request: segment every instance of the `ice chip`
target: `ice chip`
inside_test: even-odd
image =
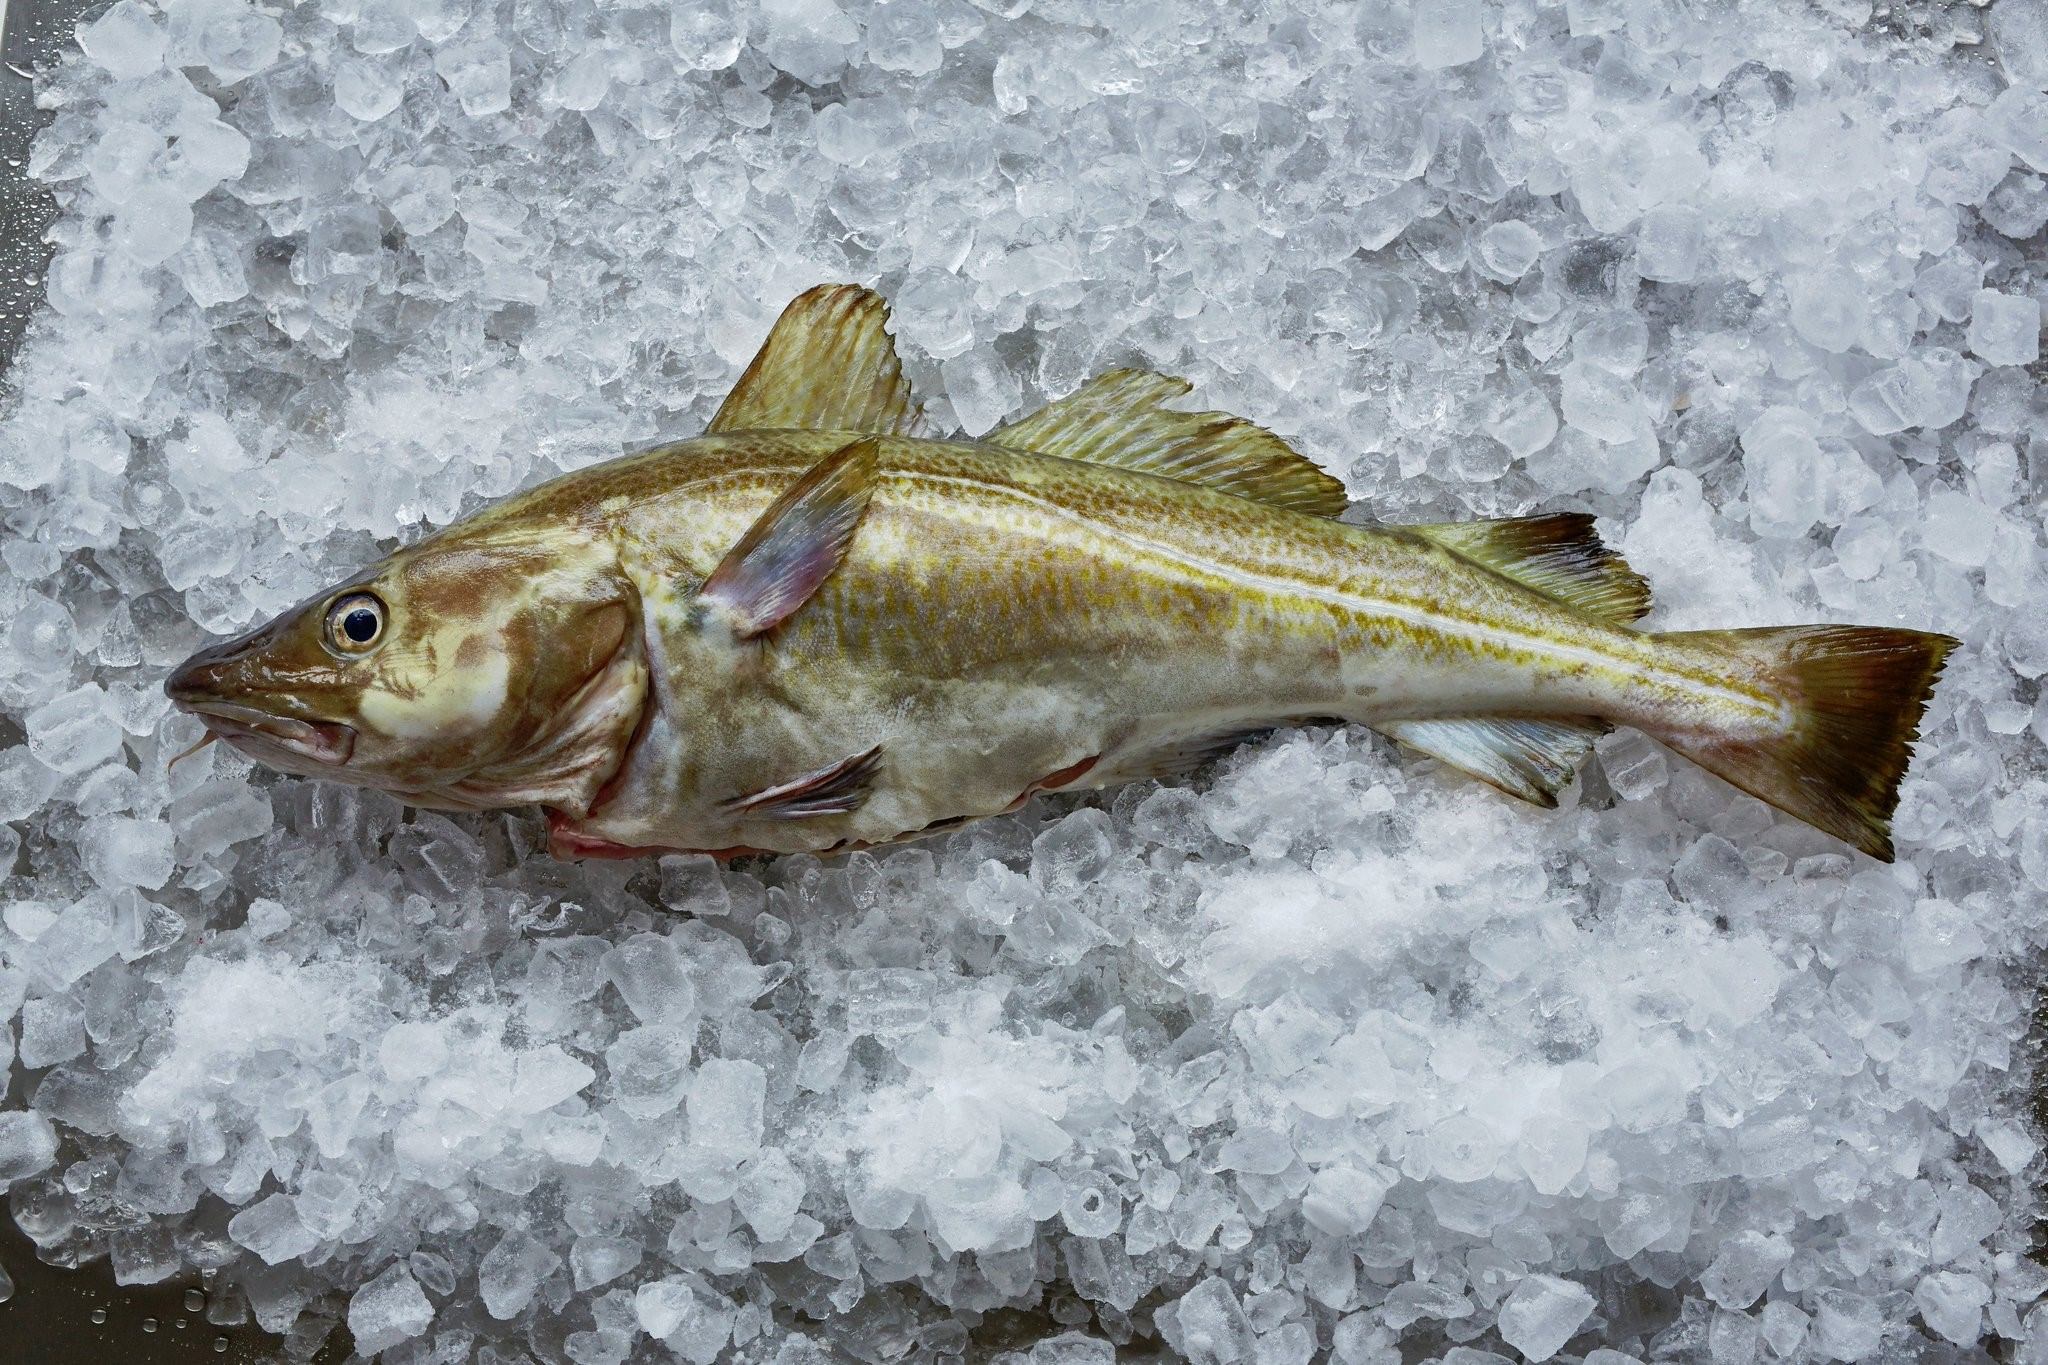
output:
[[[271,1195],[237,1213],[228,1223],[227,1234],[234,1242],[253,1252],[267,1264],[274,1266],[303,1255],[319,1244],[319,1237],[299,1218],[294,1201],[288,1196],[280,1193]]]
[[[1533,1362],[1548,1360],[1564,1347],[1592,1313],[1595,1297],[1578,1283],[1550,1275],[1534,1274],[1522,1279],[1499,1307],[1498,1321],[1501,1338]]]
[[[1479,261],[1486,270],[1500,279],[1512,281],[1521,278],[1540,256],[1542,247],[1540,235],[1526,222],[1514,218],[1492,224],[1480,234],[1478,245]]]
[[[1302,1200],[1302,1212],[1305,1219],[1318,1229],[1333,1236],[1344,1236],[1363,1231],[1372,1225],[1394,1183],[1391,1175],[1379,1167],[1362,1168],[1342,1164],[1323,1167],[1315,1173]]]
[[[152,890],[161,888],[169,879],[175,867],[173,832],[170,826],[160,821],[147,821],[121,816],[104,816],[89,823],[81,835],[81,856],[88,873],[98,885],[108,888],[137,887]]]
[[[604,974],[639,1021],[650,1024],[679,1020],[691,1013],[696,1004],[696,992],[681,956],[671,938],[643,932],[608,950],[601,963]]]
[[[1714,1259],[1700,1277],[1701,1288],[1714,1302],[1729,1310],[1746,1310],[1757,1301],[1793,1257],[1793,1248],[1786,1238],[1778,1234],[1746,1230],[1723,1241]]]
[[[1250,1322],[1231,1287],[1221,1279],[1212,1277],[1204,1279],[1172,1305],[1174,1330],[1167,1333],[1168,1340],[1192,1365],[1248,1365],[1254,1358],[1255,1336]]]
[[[1703,246],[1704,230],[1699,210],[1686,204],[1666,204],[1653,207],[1643,214],[1637,229],[1636,246],[1636,269],[1647,280],[1678,284],[1690,283],[1697,278]]]
[[[29,712],[25,719],[29,753],[42,764],[60,774],[78,775],[119,754],[123,739],[119,720],[106,690],[97,683],[86,683],[49,701]]]
[[[716,1155],[725,1165],[736,1165],[751,1158],[759,1149],[764,1129],[765,1072],[752,1061],[713,1058],[704,1062],[691,1081],[686,1108],[692,1145]]]
[[[514,1229],[498,1241],[480,1262],[478,1270],[479,1291],[485,1307],[492,1317],[506,1321],[519,1314],[531,1300],[543,1281],[561,1267],[561,1258],[551,1249],[528,1231]]]
[[[435,1309],[403,1263],[394,1263],[355,1292],[349,1302],[347,1321],[356,1351],[367,1357],[423,1335],[433,1320]]]
[[[1416,63],[1425,69],[1439,69],[1461,65],[1478,59],[1484,50],[1481,27],[1482,13],[1478,0],[1441,0],[1441,2],[1418,6],[1414,15],[1412,37]]]
[[[1922,1278],[1914,1291],[1914,1301],[1928,1327],[1942,1337],[1959,1346],[1970,1346],[1979,1340],[1982,1323],[1982,1311],[1992,1298],[1990,1288],[1977,1276],[1948,1271],[1939,1271]]]
[[[2030,364],[2040,356],[2039,338],[2042,325],[2041,301],[2034,297],[2017,297],[1991,290],[1979,290],[1973,295],[1967,343],[1971,352],[1989,364],[1998,366]]]
[[[79,29],[77,35],[80,47],[95,63],[119,80],[133,79],[160,68],[165,54],[165,37],[150,9],[138,0],[119,0],[95,20]]]
[[[517,1112],[536,1113],[549,1109],[583,1091],[596,1077],[593,1069],[558,1046],[548,1046],[518,1055],[510,1106]]]
[[[0,1111],[0,1187],[40,1173],[53,1165],[57,1148],[57,1138],[53,1125],[44,1114],[31,1111]]]

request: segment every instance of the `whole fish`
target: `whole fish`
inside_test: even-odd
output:
[[[1550,806],[1596,738],[1614,724],[1636,726],[1744,790],[1882,860],[1910,745],[1952,638],[1910,630],[1826,625],[1673,633],[1637,632],[1649,590],[1576,513],[1413,527],[1343,524],[1344,487],[1270,433],[1231,416],[1168,408],[1189,385],[1157,374],[1119,370],[979,440],[922,439],[878,295],[854,286],[819,286],[791,303],[703,437],[647,450],[538,485],[403,549],[245,636],[201,651],[168,678],[168,695],[234,747],[274,768],[385,789],[416,805],[461,809],[544,805],[558,856],[835,851],[911,838],[1016,808],[1034,794],[1185,773],[1248,735],[1312,717],[1361,723],[1528,801]]]

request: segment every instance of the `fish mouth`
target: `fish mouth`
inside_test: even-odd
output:
[[[254,757],[276,766],[280,755],[328,768],[346,764],[352,754],[356,736],[354,728],[338,722],[315,722],[280,716],[233,703],[179,699],[180,708],[199,717],[207,726],[209,733]]]

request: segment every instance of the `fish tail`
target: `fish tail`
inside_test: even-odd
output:
[[[1885,862],[1893,859],[1890,824],[1918,728],[1944,661],[1959,642],[1946,635],[1900,629],[1832,625],[1672,633],[1659,640],[1705,647],[1747,661],[1749,675],[1790,707],[1791,723],[1769,737],[1689,727],[1652,732],[1683,755],[1745,791]]]

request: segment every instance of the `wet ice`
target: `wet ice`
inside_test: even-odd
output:
[[[2036,1213],[2024,970],[2039,959],[2047,869],[2038,380],[2042,4],[1998,0],[1971,57],[1966,16],[1910,36],[1848,6],[1368,6],[1351,24],[1283,5],[1232,16],[1042,4],[357,5],[266,13],[228,0],[124,1],[85,26],[81,57],[41,82],[51,117],[30,164],[60,199],[48,300],[17,366],[0,436],[4,913],[0,913],[0,1173],[16,1220],[57,1260],[105,1254],[136,1283],[217,1266],[222,1304],[279,1331],[346,1319],[362,1349],[437,1358],[549,1339],[580,1365],[664,1347],[689,1360],[897,1343],[972,1345],[966,1310],[1051,1308],[1029,1360],[1104,1360],[1113,1345],[1160,1340],[1196,1360],[1548,1359],[1599,1340],[1589,1363],[1934,1352],[1988,1332],[2011,1355],[2043,1349],[2042,1283],[2015,1251]],[[1584,510],[1656,585],[1661,629],[1832,619],[1931,625],[1960,634],[1899,819],[1902,862],[1880,870],[1621,730],[1556,812],[1533,812],[1357,732],[1318,730],[1252,744],[1193,782],[1052,803],[915,848],[721,871],[705,858],[555,867],[534,817],[411,815],[385,796],[266,775],[217,745],[164,769],[199,733],[156,692],[164,669],[490,497],[707,418],[786,296],[838,277],[880,284],[934,429],[979,433],[1114,364],[1164,368],[1295,442],[1393,522]]]

